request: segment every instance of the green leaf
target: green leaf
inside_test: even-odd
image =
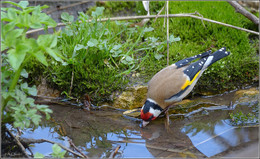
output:
[[[88,41],[87,46],[92,47],[97,46],[98,42],[96,39],[91,38],[91,39]]]
[[[8,8],[7,15],[9,19],[14,20],[17,18],[17,14],[14,8]]]
[[[33,22],[35,23],[30,23],[30,27],[34,29],[42,28],[42,24],[38,22]]]
[[[24,127],[22,123],[20,122],[15,121],[14,124],[14,126],[15,128],[20,127],[22,130],[23,128]]]
[[[44,5],[40,7],[41,9],[42,10],[50,7],[48,5]]]
[[[50,116],[47,112],[46,114],[46,119],[49,120],[50,118]]]
[[[56,52],[52,49],[50,48],[46,48],[46,52],[51,56],[57,61],[63,62],[63,60],[59,57],[58,56],[58,52]]]
[[[25,124],[25,128],[29,128],[30,124],[30,120],[27,119],[23,122],[25,122],[24,126]]]
[[[34,158],[43,158],[46,157],[42,154],[37,152],[34,154]]]
[[[21,89],[31,95],[36,96],[37,94],[37,89],[35,85],[31,87],[30,86],[29,88],[27,83],[22,83],[21,85]],[[33,98],[26,98],[31,100]],[[30,101],[29,102],[30,104]]]
[[[45,35],[40,35],[37,40],[38,45],[41,46],[51,48],[55,47],[57,44],[57,35],[53,34],[49,34]]]
[[[46,14],[47,18],[45,21],[41,21],[41,23],[51,27],[56,27],[57,25],[57,24],[52,18],[47,15]]]
[[[25,45],[20,44],[15,48],[17,49],[12,49],[8,50],[8,59],[10,64],[14,70],[18,70],[18,69],[24,60],[24,59],[26,55],[27,50],[28,52],[28,47]]]
[[[16,30],[9,31],[6,35],[4,41],[5,45],[10,46],[12,46],[15,42],[19,36],[21,36],[24,30],[22,29],[14,29]]]
[[[11,21],[8,17],[6,12],[1,11],[1,19],[2,23],[4,21]]]
[[[24,15],[25,14],[29,14],[34,11],[36,7],[32,6],[33,7],[28,7],[23,10]],[[37,7],[38,7],[38,6],[37,5]]]
[[[61,158],[63,158],[66,152],[67,151],[63,151],[61,153],[61,149],[62,150],[61,147],[56,144],[55,143],[52,147],[53,153],[52,152],[52,157]]]
[[[4,24],[2,25],[3,29],[3,33],[1,34],[5,34],[4,35],[8,32],[14,29],[15,25],[15,22],[14,21],[7,24]]]
[[[31,95],[36,96],[37,94],[37,89],[35,85],[31,87],[28,87],[28,93]]]
[[[21,72],[21,76],[25,78],[28,78],[28,74],[26,70],[24,68]]]
[[[4,43],[3,42],[1,39],[1,51],[3,51],[9,47]]]
[[[157,53],[153,56],[158,60],[159,60],[165,55],[159,54],[157,54]]]
[[[61,147],[56,144],[55,143],[52,147],[53,152],[55,153],[59,153],[61,151]]]
[[[32,117],[32,122],[36,125],[38,126],[40,121],[41,121],[41,116],[36,114]]]
[[[74,49],[72,57],[73,59],[76,55],[77,57],[76,51],[80,50],[81,49],[86,48],[84,45],[78,44],[74,47]]]
[[[20,5],[14,2],[8,1],[3,1],[3,3],[8,3],[18,7],[22,8]]]
[[[133,58],[129,56],[128,57],[127,55],[125,60],[129,62],[133,61]]]
[[[69,22],[73,22],[74,18],[74,16],[70,15],[68,14],[70,13],[65,12],[64,11],[61,15],[62,20]]]
[[[90,16],[94,17],[98,17],[102,15],[103,13],[104,7],[98,7],[97,6],[96,11],[92,11],[92,15]]]
[[[119,45],[114,45],[113,49],[116,50],[120,49],[122,46],[121,44],[117,44]]]
[[[170,35],[169,40],[170,43],[178,41],[182,40],[178,37],[176,38],[172,35]]]
[[[23,9],[27,7],[29,5],[28,1],[21,1],[17,4],[21,6],[22,9],[23,7]]]
[[[79,50],[83,48],[85,48],[85,46],[80,44],[77,44],[74,48],[74,50],[78,51]]]
[[[149,28],[145,27],[144,30],[144,32],[149,32],[154,30],[154,28],[150,27]]]
[[[28,27],[29,29],[31,16],[30,14],[25,14],[22,16],[20,16],[20,23],[22,26],[20,27]]]
[[[30,53],[34,54],[38,49],[39,51],[39,45],[37,43],[36,39],[32,38],[28,38],[30,39],[25,39],[24,41],[26,45],[30,48]]]
[[[43,52],[41,50],[39,51],[35,52],[37,53],[33,53],[33,56],[40,62],[46,66],[48,66],[48,64],[46,60],[46,58]]]

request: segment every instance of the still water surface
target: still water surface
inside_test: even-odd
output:
[[[120,145],[121,147],[115,158],[129,158],[174,157],[203,158],[216,156],[220,157],[230,153],[235,149],[254,142],[258,142],[258,127],[253,123],[249,123],[241,127],[236,126],[231,123],[229,113],[240,110],[245,113],[252,112],[257,108],[258,103],[257,99],[246,103],[237,103],[233,101],[234,105],[229,106],[234,93],[227,94],[213,97],[200,98],[201,104],[198,105],[199,109],[190,109],[178,114],[172,114],[170,118],[171,120],[169,128],[165,127],[165,118],[163,117],[157,119],[144,128],[139,127],[139,121],[138,117],[134,120],[124,117],[122,110],[117,110],[109,108],[104,108],[87,112],[76,106],[66,105],[49,105],[53,112],[51,121],[42,121],[42,126],[33,131],[25,131],[22,137],[38,139],[42,138],[54,141],[63,145],[69,147],[68,136],[78,148],[89,157],[109,157],[114,148]],[[38,152],[48,156],[52,151],[50,143],[40,143],[31,148],[34,153]],[[215,103],[209,106],[208,102]],[[72,154],[66,154],[72,157]]]

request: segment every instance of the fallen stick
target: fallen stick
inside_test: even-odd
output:
[[[166,4],[161,8],[161,9],[156,16],[154,20],[155,23],[158,17],[158,15],[160,15],[164,8]]]
[[[72,72],[71,83],[69,92],[69,96],[71,96],[71,92],[73,87],[74,73],[74,69]]]
[[[167,25],[166,31],[167,33],[167,67],[169,64],[169,1],[166,1],[166,11]]]
[[[19,140],[13,133],[12,135],[12,132],[6,128],[7,131],[9,135],[13,137],[17,144],[20,148],[23,154],[28,158],[30,158],[25,149],[23,145]]]
[[[61,143],[56,143],[56,142],[45,139],[35,139],[29,138],[31,139],[27,138],[20,138],[21,142],[28,144],[35,143],[39,143],[48,142],[50,143],[59,145],[61,148],[79,157],[84,158],[84,156],[78,153],[77,153],[70,149],[60,144]]]
[[[254,34],[259,35],[259,32],[257,32],[250,30],[235,26],[228,24],[213,20],[197,16],[194,15],[194,13],[188,13],[184,14],[169,14],[168,17],[189,17],[206,21],[217,24],[232,28],[239,30],[240,30]],[[167,16],[165,15],[146,15],[144,16],[136,16],[120,17],[116,17],[108,18],[98,19],[98,21],[104,21],[111,20],[109,21],[124,20],[130,20],[141,19],[154,18],[158,17],[159,18],[163,18]],[[43,28],[39,28],[41,29],[37,29],[31,30],[26,32],[26,34],[29,34],[37,32],[44,30]],[[67,24],[63,23],[58,23],[56,27],[66,26],[65,25]],[[55,28],[55,27],[48,27],[48,29]],[[85,22],[89,22],[92,20],[89,20]]]
[[[86,158],[88,158],[85,154],[78,149],[72,141],[72,139],[68,138],[68,140],[71,146],[82,155]]]
[[[116,150],[112,150],[114,151],[110,154],[109,158],[114,158],[118,151],[121,147],[119,144],[115,149]]]
[[[254,23],[258,25],[259,25],[259,18],[254,15],[241,6],[238,2],[234,1],[228,1],[229,4],[235,8],[236,12],[238,12],[246,17]]]

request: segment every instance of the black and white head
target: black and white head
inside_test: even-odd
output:
[[[144,127],[151,121],[155,119],[160,115],[163,110],[155,101],[149,98],[148,98],[143,106],[141,110],[141,117],[143,121],[142,122],[142,127]]]

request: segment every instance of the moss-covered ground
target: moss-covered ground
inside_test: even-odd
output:
[[[59,46],[59,50],[67,57],[71,59],[69,65],[63,66],[55,64],[50,67],[45,73],[49,78],[49,82],[59,87],[63,91],[69,93],[73,71],[74,77],[74,81],[71,96],[78,97],[88,92],[97,104],[100,99],[109,99],[111,92],[123,89],[130,84],[143,82],[146,83],[157,72],[166,66],[166,27],[164,27],[164,18],[158,18],[155,23],[152,18],[144,27],[130,28],[127,22],[94,23],[84,27],[83,24],[76,24],[69,30],[73,30],[71,36],[68,31],[60,33]],[[180,41],[172,42],[169,49],[170,55],[170,64],[174,63],[181,59],[205,52],[210,49],[214,51],[224,46],[231,52],[231,55],[217,62],[208,68],[198,82],[193,93],[218,93],[254,83],[259,71],[258,53],[259,49],[258,43],[259,41],[258,36],[242,31],[212,23],[206,22],[196,19],[180,17],[178,18],[170,18],[170,22],[169,33],[175,37],[180,37]],[[192,1],[183,2],[169,1],[170,14],[198,12],[206,18],[257,31],[259,27],[240,14],[235,12],[235,10],[229,3],[221,1],[217,2],[194,2]],[[142,2],[104,2],[96,5],[105,7],[103,17],[112,17],[122,13],[126,15],[130,12],[139,15],[145,15],[147,14],[142,5]],[[157,14],[166,2],[150,2],[150,14]],[[86,12],[90,17],[97,8],[95,7]],[[131,23],[139,22],[140,20],[127,21]],[[124,8],[127,8],[128,12],[124,12]],[[80,56],[72,60],[75,56]],[[86,29],[77,29],[81,27]],[[116,36],[110,36],[111,33]],[[164,11],[160,14],[165,14]]]
[[[169,32],[181,38],[181,41],[177,42],[170,46],[170,63],[173,63],[179,60],[199,53],[209,49],[215,50],[224,46],[231,52],[230,56],[216,63],[209,68],[206,71],[199,81],[195,90],[197,92],[209,91],[214,92],[233,89],[239,86],[247,84],[252,82],[252,79],[258,76],[258,36],[253,35],[242,31],[207,22],[204,22],[205,28],[200,20],[188,18],[170,18],[170,27]],[[183,13],[193,13],[196,11],[200,13],[203,17],[241,27],[251,29],[258,31],[258,28],[250,21],[240,14],[236,13],[233,7],[226,2],[170,2],[170,14]],[[162,38],[165,38],[166,30],[163,26],[164,19],[158,19],[157,22],[149,24],[156,29],[152,34],[156,35]],[[166,61],[165,57],[155,64],[150,63],[151,70],[156,70],[156,67],[161,66],[165,66]],[[153,14],[156,14],[156,10],[159,10],[162,5],[158,8],[155,4],[150,9],[156,8]],[[156,3],[163,3],[161,2],[153,2]]]

